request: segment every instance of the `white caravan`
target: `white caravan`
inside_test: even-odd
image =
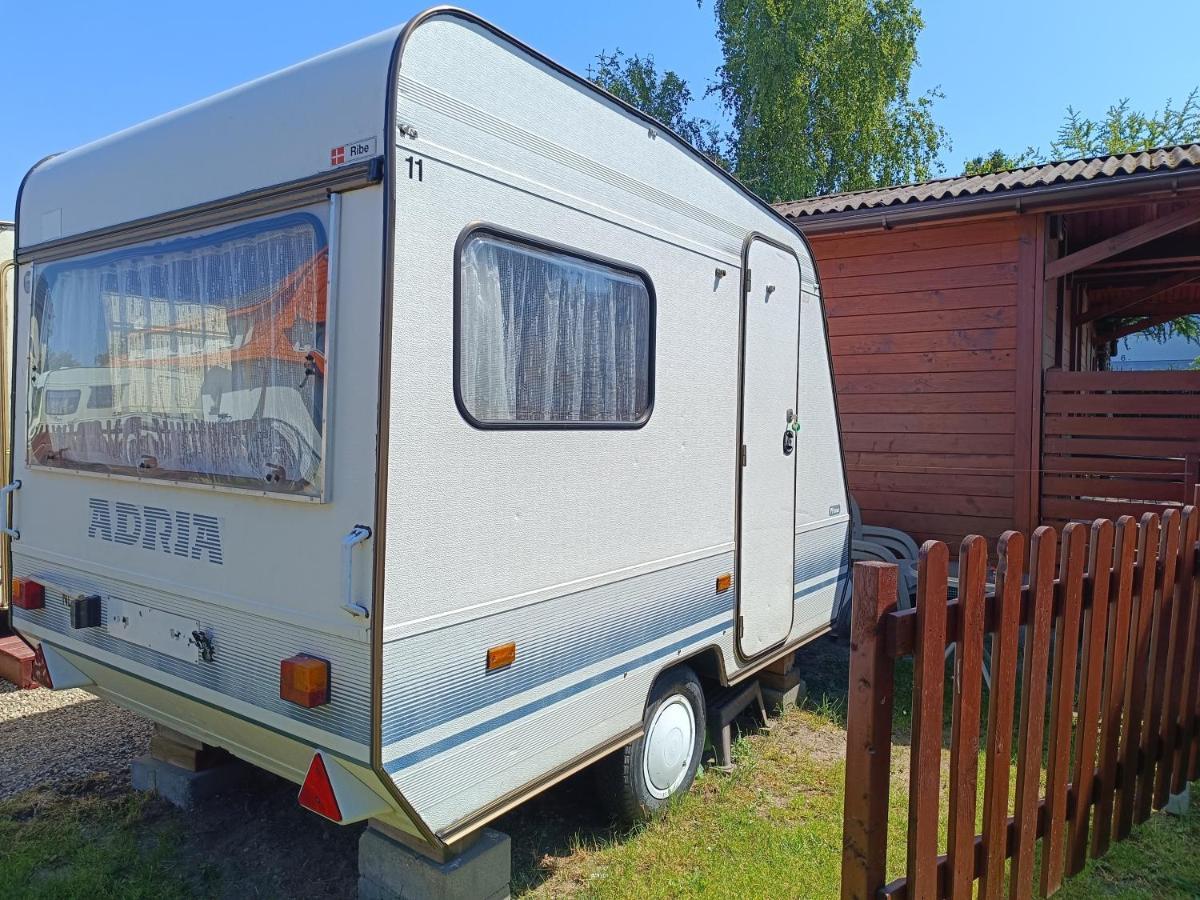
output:
[[[848,507],[823,309],[812,255],[801,236],[764,203],[670,131],[471,14],[438,8],[393,29],[40,163],[25,177],[19,197],[13,472],[8,486],[15,621],[55,687],[79,686],[303,785],[300,802],[342,823],[372,817],[443,849],[537,791],[604,756],[622,808],[647,813],[692,782],[704,743],[705,691],[743,680],[826,630],[847,576]]]

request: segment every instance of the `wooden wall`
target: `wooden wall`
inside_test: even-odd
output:
[[[1029,495],[1029,403],[1021,410],[1016,398],[1032,388],[1029,378],[1018,379],[1018,358],[1037,351],[1025,362],[1030,370],[1043,363],[1040,343],[1018,352],[1018,283],[1031,284],[1035,237],[1029,222],[1018,217],[812,237],[828,316],[850,490],[861,506],[865,522],[902,528],[920,540],[934,538],[956,543],[967,533],[979,533],[993,539],[1024,520],[1020,497]]]

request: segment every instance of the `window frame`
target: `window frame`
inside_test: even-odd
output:
[[[89,260],[115,258],[142,253],[153,246],[169,246],[173,249],[199,247],[212,243],[215,236],[254,232],[263,226],[307,221],[314,229],[315,236],[328,253],[327,276],[325,285],[326,329],[324,337],[326,369],[321,395],[322,420],[320,435],[319,490],[313,493],[296,492],[255,486],[242,480],[216,483],[185,477],[173,469],[157,474],[128,471],[102,471],[92,468],[47,465],[34,460],[28,435],[25,439],[25,469],[66,475],[164,485],[195,490],[236,494],[306,503],[325,504],[331,501],[330,474],[332,379],[328,376],[334,365],[332,339],[335,329],[330,323],[337,314],[336,303],[338,288],[336,276],[340,221],[339,194],[330,192],[323,199],[307,198],[300,202],[265,211],[247,210],[240,216],[235,209],[225,218],[217,222],[178,220],[170,232],[146,235],[131,234],[128,240],[117,245],[71,252],[70,244],[50,258],[33,262],[31,268],[35,284],[39,275],[60,266],[86,265]],[[32,366],[25,362],[25,429],[27,433],[33,416],[32,402],[34,393]],[[27,314],[22,309],[24,333],[28,339],[35,316],[36,304],[31,304]]]
[[[654,410],[656,394],[657,297],[653,281],[648,271],[642,267],[515,230],[484,222],[474,222],[463,229],[455,243],[453,259],[453,391],[455,404],[462,418],[476,430],[566,430],[578,431],[642,429],[650,420]],[[462,390],[462,255],[471,240],[480,236],[489,236],[500,240],[525,246],[533,250],[579,260],[594,265],[598,265],[638,279],[645,287],[648,299],[647,389],[645,410],[638,419],[629,421],[481,420],[468,409]]]

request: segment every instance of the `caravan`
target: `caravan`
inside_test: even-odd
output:
[[[37,646],[44,677],[57,688],[79,686],[302,785],[301,802],[340,822],[375,818],[435,847],[456,841],[538,790],[600,759],[625,812],[648,813],[691,784],[705,744],[705,692],[745,680],[827,630],[847,578],[848,506],[823,309],[812,256],[802,237],[765,203],[668,130],[471,14],[439,8],[391,30],[35,165],[18,199],[14,447],[5,529],[16,629]]]

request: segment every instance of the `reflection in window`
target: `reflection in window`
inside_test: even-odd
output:
[[[37,464],[320,496],[321,483],[327,258],[324,230],[317,216],[299,213],[218,231],[48,264],[37,269],[31,336],[29,458]]]
[[[465,243],[460,262],[458,391],[466,413],[482,426],[535,427],[637,426],[649,415],[652,383],[653,305],[648,283],[642,276],[597,262],[478,232]]]

